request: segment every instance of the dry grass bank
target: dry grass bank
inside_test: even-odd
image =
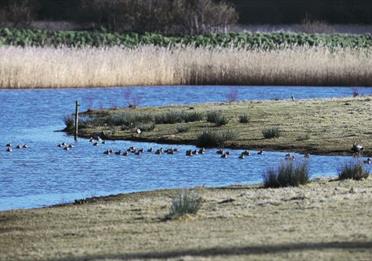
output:
[[[162,220],[169,211],[171,200],[178,191],[172,190],[138,193],[102,199],[92,203],[54,208],[0,212],[0,260],[142,260],[146,259],[193,260],[356,260],[370,260],[372,256],[372,178],[362,181],[318,181],[299,188],[263,189],[256,187],[243,187],[220,189],[197,189],[203,200],[202,206],[197,215],[170,221]]]
[[[192,47],[171,49],[149,46],[145,46],[134,49],[118,48],[97,49],[93,48],[77,49],[62,48],[0,47],[0,88],[40,88],[114,86],[141,85],[217,84],[250,85],[303,85],[372,86],[372,60],[369,54],[370,50],[339,49],[332,51],[326,48],[298,48],[268,51],[256,50],[194,48]]]
[[[237,135],[227,142],[224,146],[252,149],[282,150],[314,153],[319,154],[343,154],[348,155],[352,154],[351,148],[354,143],[364,144],[364,154],[372,157],[372,142],[371,138],[372,120],[372,97],[366,97],[354,98],[321,99],[290,101],[258,101],[218,104],[207,104],[193,105],[192,109],[188,106],[151,107],[147,108],[95,111],[89,114],[94,120],[88,124],[81,126],[80,135],[87,137],[103,132],[106,138],[115,139],[127,139],[153,141],[169,143],[186,143],[195,144],[200,134],[205,130],[216,131],[232,131]],[[164,114],[171,112],[198,113],[206,114],[211,111],[219,112],[228,119],[228,123],[221,126],[209,122],[205,119],[187,123],[161,124],[155,124],[154,129],[146,130],[139,135],[135,134],[132,128],[123,128],[125,119],[132,114],[137,117]],[[262,131],[270,128],[279,128],[281,137],[269,139],[264,138]],[[239,119],[240,115],[245,115],[249,118],[248,123],[241,123]],[[181,132],[178,130],[181,125],[185,130]],[[137,128],[143,124],[136,123]]]

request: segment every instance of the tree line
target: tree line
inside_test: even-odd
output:
[[[104,28],[110,31],[123,32],[129,31],[142,32],[157,32],[171,34],[183,33],[192,34],[199,34],[227,29],[231,25],[238,21],[238,14],[232,4],[219,0],[56,0],[52,1],[44,0],[0,0],[0,22],[10,24],[15,27],[25,27],[35,20],[59,20],[72,21],[76,23],[88,25],[93,29]]]

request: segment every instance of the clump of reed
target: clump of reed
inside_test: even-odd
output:
[[[249,115],[245,114],[241,114],[243,115],[239,115],[239,123],[246,124],[250,122],[250,118]]]
[[[207,122],[213,123],[217,126],[222,126],[228,124],[229,120],[227,117],[222,114],[222,112],[216,111],[212,111],[207,113]]]
[[[262,130],[262,133],[265,139],[269,139],[278,138],[280,137],[280,129],[277,127],[272,127],[274,128],[270,128]]]
[[[187,190],[185,190],[181,192],[172,200],[172,205],[171,205],[169,214],[167,215],[167,219],[175,219],[188,214],[196,214],[199,210],[201,208],[202,202],[202,198],[195,192]]]
[[[189,131],[190,130],[190,126],[186,125],[184,125],[180,124],[176,126],[177,133],[185,133]]]
[[[280,164],[277,168],[269,168],[263,176],[263,184],[265,188],[293,187],[296,187],[300,185],[304,185],[308,183],[310,179],[308,163],[304,161],[305,162],[296,163],[292,161],[285,161]]]
[[[370,59],[370,49],[362,49],[314,47],[283,47],[271,50],[217,47],[213,48],[188,46],[184,47],[179,46],[170,48],[150,46],[142,46],[134,48],[115,47],[103,48],[84,48],[16,47],[2,46],[0,50],[0,88],[45,88],[105,86],[152,85],[181,85],[190,84],[203,85],[212,84],[225,85],[229,84],[240,85],[295,85],[372,86],[372,59]]]
[[[338,176],[340,180],[351,179],[356,180],[360,180],[368,178],[369,174],[368,170],[365,167],[362,161],[360,160],[354,160],[344,164],[339,171]]]
[[[203,133],[198,136],[197,141],[197,146],[202,147],[223,147],[227,141],[229,141],[237,139],[239,135],[236,131],[232,130],[220,130],[216,131],[205,130]]]

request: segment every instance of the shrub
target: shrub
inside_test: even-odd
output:
[[[281,163],[278,168],[272,168],[267,170],[263,177],[263,181],[265,189],[266,188],[292,187],[294,187],[308,183],[310,178],[308,164],[307,162],[294,163],[293,161],[287,161]]]
[[[186,125],[178,125],[176,128],[177,132],[180,133],[184,133],[189,131],[190,127]]]
[[[358,160],[356,160],[344,164],[340,170],[338,176],[340,180],[351,179],[357,180],[361,180],[366,178],[370,175],[369,174],[364,165],[362,161]]]
[[[170,209],[170,213],[168,214],[168,218],[173,219],[188,214],[196,214],[200,208],[202,203],[202,200],[200,196],[194,192],[186,190],[181,192],[172,200],[172,204]]]
[[[250,117],[246,114],[242,114],[244,115],[240,115],[239,118],[239,122],[242,123],[249,123],[250,121]]]
[[[129,126],[133,126],[139,124],[148,123],[152,123],[154,120],[152,116],[144,113],[132,112],[124,112],[120,113],[116,113],[106,118],[105,123],[109,125],[116,126],[124,125]]]
[[[176,112],[172,111],[170,112],[162,113],[155,116],[155,123],[158,124],[173,124],[183,122],[183,117],[184,117],[182,112]]]
[[[234,131],[230,130],[220,131],[211,131],[207,130],[202,133],[197,139],[197,146],[202,147],[223,147],[227,141],[236,139],[238,137],[238,133]]]
[[[276,138],[280,137],[280,131],[278,127],[272,127],[274,128],[264,129],[262,132],[263,135],[265,139],[269,139]]]
[[[207,113],[207,120],[208,122],[216,124],[216,126],[222,126],[228,124],[229,120],[229,119],[220,112],[214,111]]]
[[[75,126],[74,120],[73,116],[69,115],[64,117],[64,121],[66,128],[65,126],[65,131],[66,131],[70,132],[74,130]]]
[[[302,141],[309,140],[311,138],[310,135],[311,134],[305,134],[303,135],[299,135],[296,139],[296,141]]]
[[[204,120],[205,115],[203,114],[205,113],[197,112],[186,112],[188,113],[184,113],[183,118],[186,123],[189,122],[195,122]]]

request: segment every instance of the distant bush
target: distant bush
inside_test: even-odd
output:
[[[216,126],[222,126],[228,124],[229,120],[229,119],[220,112],[214,111],[212,111],[207,113],[207,120],[208,122],[216,124]]]
[[[180,123],[184,121],[183,114],[182,112],[174,111],[169,111],[171,112],[162,113],[155,116],[155,123],[158,124],[171,124]]]
[[[207,130],[202,133],[202,134],[198,136],[197,141],[197,146],[202,147],[223,147],[227,141],[230,141],[238,138],[238,133],[234,131],[230,130],[218,131],[211,131]]]
[[[185,112],[183,116],[184,120],[186,123],[191,122],[195,122],[204,120],[205,116],[205,114],[201,112]]]
[[[302,141],[309,140],[311,138],[310,134],[307,134],[303,135],[299,135],[296,139],[296,141]]]
[[[339,175],[338,176],[340,180],[351,179],[357,180],[361,180],[366,178],[370,175],[369,174],[364,165],[362,161],[358,160],[356,160],[344,164],[339,171]]]
[[[105,119],[105,123],[109,125],[115,126],[119,126],[123,125],[128,126],[133,126],[133,127],[138,124],[146,123],[150,123],[154,121],[154,120],[153,116],[145,113],[135,112],[123,112],[119,113],[116,113],[110,116]]]
[[[279,138],[280,136],[280,129],[278,127],[274,127],[272,128],[266,129],[262,131],[262,133],[265,139]]]
[[[296,187],[308,183],[310,179],[309,170],[307,162],[296,163],[292,161],[287,161],[281,163],[278,168],[272,168],[267,170],[263,177],[263,183],[265,188],[293,187]]]
[[[250,117],[246,114],[241,115],[239,117],[239,121],[240,123],[244,123],[245,124],[250,122]]]
[[[181,192],[173,199],[169,215],[168,213],[168,218],[170,219],[174,219],[182,216],[188,214],[196,214],[199,210],[202,204],[202,199],[199,195],[194,192],[186,190]]]

